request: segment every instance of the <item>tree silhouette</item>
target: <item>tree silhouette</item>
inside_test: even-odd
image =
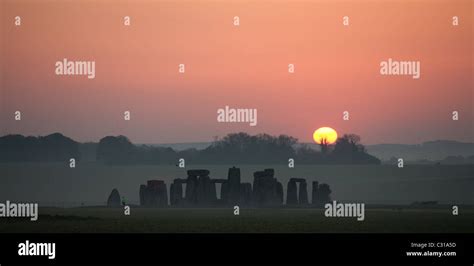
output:
[[[381,164],[380,160],[373,156],[369,155],[366,151],[365,147],[359,143],[361,139],[360,136],[353,134],[346,134],[339,138],[336,142],[336,144],[332,153],[332,162],[337,163],[366,163]]]
[[[36,137],[30,136],[26,137],[22,135],[7,135],[0,138],[0,161],[20,162],[21,161],[67,161],[71,158],[80,159],[79,144],[73,140],[64,136],[59,133],[54,133],[49,135]]]
[[[97,160],[107,163],[119,163],[124,164],[133,162],[133,154],[136,147],[131,143],[127,137],[123,136],[118,136],[116,137],[112,136],[108,136],[101,139],[98,146],[97,151]]]
[[[328,142],[327,137],[322,137],[320,141],[321,153],[322,151],[323,155],[326,155],[328,152]]]

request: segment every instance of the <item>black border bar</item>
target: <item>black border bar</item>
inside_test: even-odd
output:
[[[452,265],[457,264],[474,265],[474,234],[307,234],[220,234],[0,234],[0,265],[19,264],[91,264],[95,263],[106,264],[228,264],[236,263],[243,264],[251,263],[258,264],[360,264],[383,264],[392,263],[435,264]],[[53,261],[44,256],[18,256],[18,244],[27,241],[39,243],[56,243],[56,257]],[[456,256],[443,257],[425,256],[415,257],[407,256],[406,252],[420,251],[456,252]],[[412,243],[432,243],[430,248],[412,247]],[[455,243],[455,247],[441,247],[447,243]]]

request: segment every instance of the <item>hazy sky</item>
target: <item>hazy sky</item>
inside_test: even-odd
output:
[[[210,141],[213,137],[240,131],[251,133],[288,134],[305,141],[311,141],[313,131],[322,126],[334,127],[339,134],[354,133],[361,135],[363,143],[415,143],[438,139],[474,141],[473,84],[473,1],[461,1],[243,1],[22,1],[0,0],[1,56],[1,134],[15,133],[37,135],[60,132],[79,141],[96,141],[107,135],[126,135],[135,143],[160,143]],[[83,76],[55,76],[55,63],[64,59],[96,61],[96,76],[93,80]],[[421,62],[421,78],[415,80],[410,76],[380,76],[380,62],[389,59]],[[252,128],[248,123],[217,123],[217,109],[227,106],[239,108],[257,108],[258,125]],[[123,16],[131,16],[131,26],[123,26]],[[22,111],[22,121],[14,121],[15,110]],[[122,113],[131,110],[131,121],[124,121]],[[342,121],[343,111],[350,111],[350,121]],[[233,26],[233,16],[240,16],[240,27]],[[348,15],[351,26],[342,25],[342,17]],[[459,16],[459,26],[452,26],[452,16]],[[178,74],[178,66],[185,63],[186,73]],[[453,110],[459,111],[459,121],[452,121]],[[295,74],[288,73],[289,63],[295,64]],[[21,16],[21,26],[14,26],[15,16]]]

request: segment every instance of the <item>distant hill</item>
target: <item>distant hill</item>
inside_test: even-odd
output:
[[[468,157],[474,155],[474,143],[470,143],[444,140],[438,140],[436,141],[431,141],[413,145],[401,144],[387,144],[367,145],[366,148],[368,153],[377,157],[384,161],[388,160],[393,157],[399,158],[400,157],[410,161],[423,160],[429,160],[433,161],[437,160],[441,160],[451,156],[459,156]]]

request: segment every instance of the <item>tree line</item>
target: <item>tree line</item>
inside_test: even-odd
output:
[[[354,134],[344,135],[333,145],[322,144],[321,149],[317,150],[305,145],[300,144],[296,138],[285,135],[273,136],[266,134],[249,135],[243,132],[229,134],[222,138],[215,141],[205,149],[199,150],[192,148],[181,151],[177,151],[169,147],[159,147],[151,145],[135,145],[126,136],[107,136],[103,138],[96,145],[95,152],[96,160],[106,164],[177,164],[180,158],[184,158],[187,164],[260,164],[264,163],[273,164],[287,164],[290,157],[300,164],[380,164],[380,160],[366,152],[365,148],[360,142],[360,137]],[[84,144],[79,143],[59,133],[39,137],[16,135],[7,135],[0,138],[0,162],[68,161],[70,158],[81,159],[81,146],[91,145],[90,143]]]

